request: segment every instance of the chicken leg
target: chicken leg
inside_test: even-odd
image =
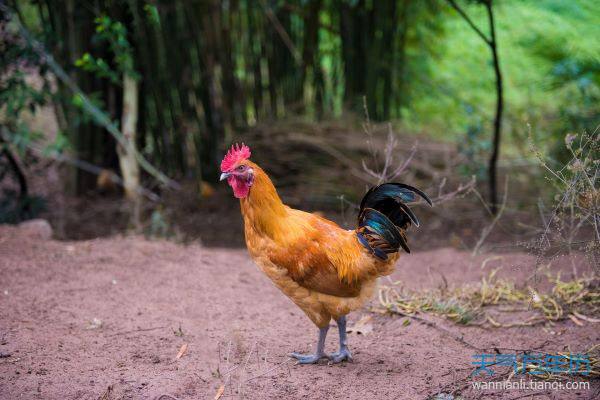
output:
[[[345,316],[342,316],[336,321],[338,326],[340,348],[338,352],[329,355],[325,354],[324,349],[325,341],[329,326],[320,329],[316,352],[313,354],[292,353],[288,355],[298,360],[298,364],[313,364],[318,363],[318,361],[324,358],[329,359],[331,363],[339,363],[343,361],[354,361],[347,345],[346,322]]]
[[[313,354],[306,355],[299,353],[292,353],[288,355],[298,360],[298,364],[313,364],[317,363],[320,359],[325,358],[329,358],[324,351],[325,341],[329,326],[327,326],[319,329],[319,335],[316,352]]]
[[[346,321],[346,316],[342,316],[335,322],[337,322],[339,333],[339,340],[340,348],[338,352],[332,353],[329,357],[332,363],[338,363],[345,360],[348,361],[353,361],[352,356],[347,346]]]

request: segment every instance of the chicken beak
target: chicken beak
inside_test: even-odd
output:
[[[222,181],[228,178],[231,174],[229,173],[222,173],[219,180]]]

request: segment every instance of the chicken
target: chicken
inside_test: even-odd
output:
[[[346,328],[346,315],[362,306],[373,295],[377,278],[392,273],[401,248],[409,252],[405,230],[412,224],[419,225],[418,219],[404,202],[415,202],[419,196],[432,205],[426,194],[415,188],[401,183],[387,183],[371,188],[362,200],[358,218],[358,227],[354,230],[345,230],[333,222],[317,215],[291,208],[283,204],[273,184],[265,172],[256,164],[249,160],[251,153],[247,145],[233,145],[221,163],[221,180],[226,180],[233,190],[234,196],[240,199],[241,210],[245,226],[245,238],[248,250],[254,261],[276,286],[296,304],[320,330],[315,354],[290,353],[301,364],[315,363],[325,358],[334,363],[353,360],[347,345]],[[325,338],[332,318],[337,322],[339,333],[339,351],[328,356],[324,351]]]

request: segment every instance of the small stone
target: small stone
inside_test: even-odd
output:
[[[92,330],[101,328],[103,325],[103,321],[97,318],[93,318],[89,323],[86,329]]]

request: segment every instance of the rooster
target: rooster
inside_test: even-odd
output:
[[[411,224],[418,226],[420,221],[405,203],[415,202],[418,195],[431,205],[431,201],[425,193],[409,185],[398,183],[387,183],[371,188],[361,201],[357,229],[346,231],[333,222],[314,214],[294,209],[283,204],[272,182],[263,169],[249,159],[251,152],[248,146],[235,144],[227,153],[221,163],[221,181],[226,180],[233,190],[234,196],[239,199],[245,227],[245,238],[248,250],[254,261],[276,286],[298,306],[320,330],[315,354],[291,353],[291,357],[297,359],[299,364],[314,364],[325,358],[334,363],[353,360],[348,348],[346,333],[346,315],[362,306],[373,294],[377,278],[392,273],[401,248],[410,253],[405,232]],[[339,352],[327,355],[324,350],[326,337],[331,319],[337,322],[339,333]]]

